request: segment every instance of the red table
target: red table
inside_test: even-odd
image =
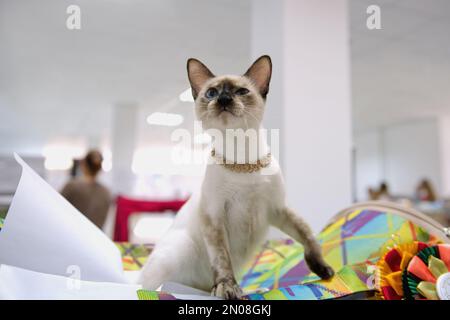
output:
[[[177,212],[187,200],[161,201],[153,201],[139,200],[118,196],[116,200],[116,215],[114,233],[114,241],[124,242],[128,241],[128,220],[130,215],[144,213],[159,213],[168,210]]]

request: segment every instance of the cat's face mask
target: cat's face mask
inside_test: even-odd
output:
[[[268,92],[271,73],[271,61],[269,56],[263,56],[254,63],[243,76],[224,76],[216,77],[211,72],[204,64],[195,59],[189,59],[187,67],[193,95],[196,105],[196,113],[198,120],[200,120],[204,129],[210,129],[212,128],[221,130],[228,129],[255,129],[259,128],[264,112],[265,99]]]

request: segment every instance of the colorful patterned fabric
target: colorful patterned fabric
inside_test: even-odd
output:
[[[270,241],[266,243],[263,249],[247,266],[239,277],[241,286],[245,292],[249,293],[248,299],[311,299],[315,300],[336,298],[359,292],[372,290],[374,265],[387,249],[397,243],[407,243],[413,241],[420,241],[430,244],[437,243],[438,239],[422,228],[399,216],[385,212],[366,210],[357,210],[342,217],[327,227],[319,234],[318,238],[321,243],[325,259],[338,273],[332,280],[328,281],[321,280],[314,274],[310,272],[304,259],[303,249],[301,245],[290,240]],[[267,291],[263,293],[254,293],[259,291]]]
[[[364,264],[357,264],[359,265],[345,266],[336,273],[332,281],[325,281],[321,280],[302,284],[288,286],[270,290],[264,293],[255,293],[249,294],[243,298],[245,299],[252,300],[318,300],[331,299],[369,290],[367,283],[370,279],[370,276],[366,273],[367,266]]]
[[[152,251],[154,246],[149,244],[147,245],[142,245],[134,244],[123,242],[117,242],[116,244],[120,251],[122,256],[123,268],[127,271],[131,271],[140,270],[143,266],[148,258],[148,257]]]
[[[173,296],[169,294],[162,292],[153,291],[145,290],[142,289],[137,291],[137,295],[139,300],[175,300],[177,299]]]

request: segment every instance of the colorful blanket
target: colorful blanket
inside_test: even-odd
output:
[[[143,245],[134,244],[123,242],[116,242],[116,245],[119,249],[122,257],[122,261],[124,270],[129,271],[133,271],[140,270],[143,266],[148,258],[148,257],[152,251],[154,246],[149,244]]]

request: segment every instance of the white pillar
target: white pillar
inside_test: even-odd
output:
[[[126,194],[130,192],[134,186],[135,178],[131,168],[136,142],[137,132],[138,125],[137,127],[138,108],[136,103],[118,103],[114,105],[113,114],[112,136],[111,140],[112,146],[111,150],[112,154],[112,162],[113,166],[112,171],[112,188],[115,193]]]
[[[281,86],[281,93],[270,96],[266,116],[272,118],[269,123],[280,126],[281,148],[280,160],[283,166],[286,183],[288,204],[308,221],[317,233],[335,213],[351,204],[351,95],[349,49],[349,22],[347,0],[312,1],[306,0],[261,1],[255,0],[253,4],[253,36],[259,37],[252,42],[254,56],[264,53],[275,54],[272,87]],[[282,116],[277,117],[274,112]]]
[[[439,129],[440,151],[441,180],[442,187],[440,196],[450,198],[450,116],[444,116],[439,119]]]
[[[283,39],[282,35],[283,21],[283,7],[279,1],[269,0],[254,0],[252,4],[251,43],[251,47],[252,61],[264,54],[269,54],[272,60],[273,70],[268,98],[267,98],[264,122],[264,127],[269,130],[272,129],[279,129],[283,127],[283,69],[282,65],[283,61]],[[279,152],[283,152],[283,147],[281,144]],[[283,159],[279,159],[283,166]],[[269,137],[269,143],[271,142]]]

